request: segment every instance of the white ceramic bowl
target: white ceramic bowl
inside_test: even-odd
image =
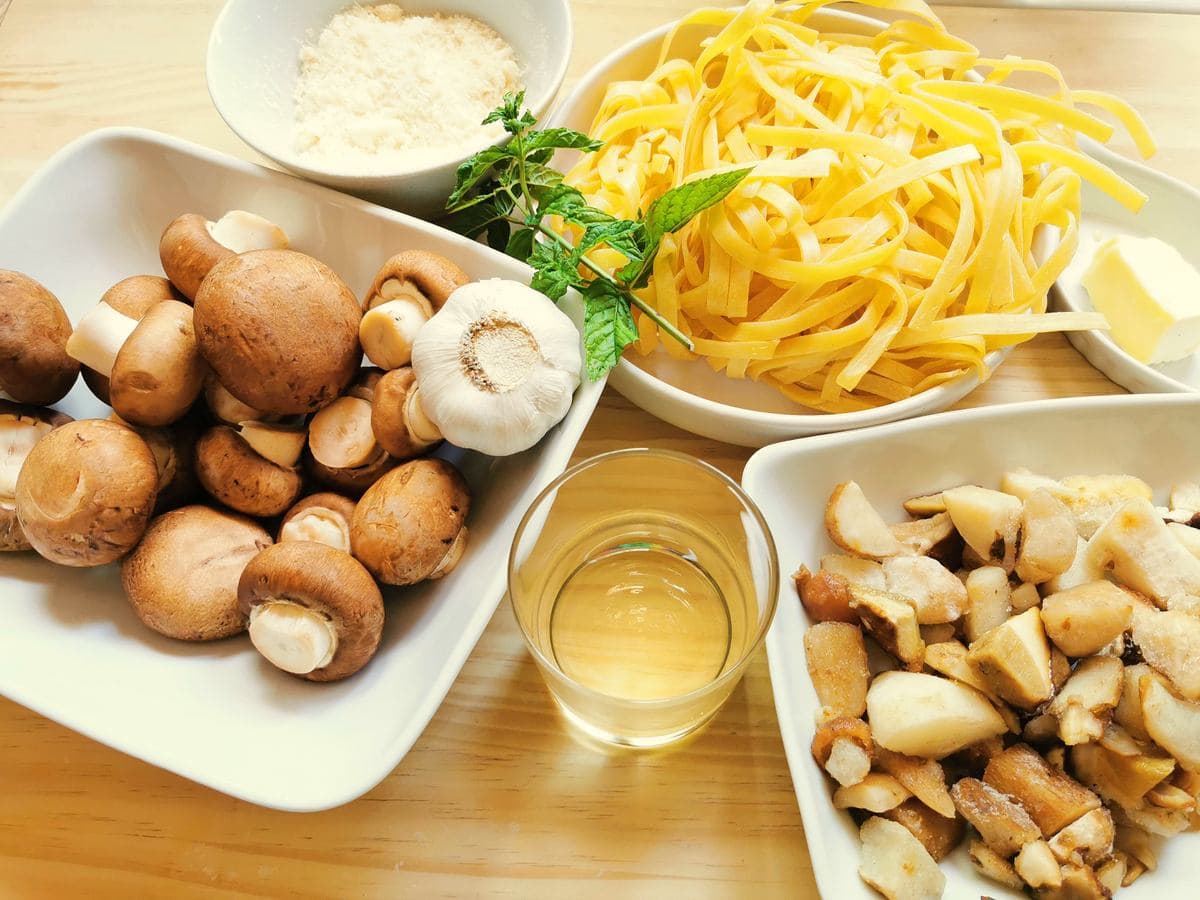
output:
[[[1162,503],[1171,484],[1200,479],[1200,461],[1193,450],[1200,440],[1200,398],[1187,395],[1145,395],[1044,401],[958,411],[860,431],[782,443],[757,452],[748,462],[741,482],[766,517],[780,551],[780,572],[793,572],[802,563],[814,569],[821,556],[836,550],[825,533],[823,511],[828,495],[837,483],[854,478],[890,522],[905,519],[901,504],[905,498],[968,482],[996,487],[1004,470],[1020,466],[1055,477],[1078,473],[1130,473],[1147,480]],[[771,680],[783,740],[803,820],[816,882],[822,897],[843,900],[877,900],[878,896],[856,875],[860,854],[857,830],[848,813],[832,808],[830,785],[810,753],[818,704],[805,664],[803,634],[809,624],[789,578],[781,587],[776,617],[767,638]],[[1161,843],[1158,869],[1117,894],[1123,900],[1195,897],[1200,871],[1200,834],[1186,833]],[[947,900],[987,896],[1017,900],[1025,896],[977,875],[961,847],[944,862]]]
[[[452,456],[472,489],[469,547],[460,564],[444,579],[386,592],[387,618],[379,653],[363,671],[340,683],[320,685],[299,680],[267,665],[244,636],[208,643],[188,643],[161,637],[139,623],[121,589],[118,566],[76,569],[52,565],[31,553],[0,553],[0,600],[6,617],[0,631],[0,694],[121,751],[251,802],[289,810],[320,810],[353,800],[384,778],[407,752],[435,712],[504,593],[507,552],[521,516],[536,494],[563,471],[600,395],[602,385],[588,381],[579,388],[567,416],[534,449],[498,460],[444,446],[438,454]],[[58,296],[75,323],[115,281],[132,274],[160,272],[157,244],[164,224],[184,210],[214,215],[236,207],[257,211],[283,226],[295,247],[325,260],[360,297],[383,259],[402,248],[423,248],[452,257],[472,278],[503,277],[527,282],[532,272],[524,264],[454,233],[293,177],[168,137],[134,129],[110,129],[89,134],[60,151],[0,212],[0,266],[36,277]],[[78,418],[108,415],[80,380],[58,408]],[[583,314],[577,300],[563,303],[579,324]],[[72,247],[70,265],[63,265],[63,246]]]
[[[747,380],[734,380],[711,370],[703,361],[681,362],[660,351],[645,357],[631,349],[609,376],[609,383],[636,405],[674,425],[700,435],[735,444],[756,447],[799,436],[846,430],[898,420],[948,408],[977,386],[979,380],[971,373],[908,399],[871,410],[841,414],[823,414],[804,410],[770,387]],[[609,82],[643,78],[653,70],[662,40],[673,25],[667,25],[640,37],[611,53],[586,74],[552,116],[552,124],[588,132]],[[883,26],[880,21],[842,11],[822,10],[813,15],[808,24],[824,30],[873,35]],[[690,52],[712,29],[694,27],[681,31],[674,44],[677,52]],[[1043,229],[1035,246],[1035,255],[1048,253],[1055,238],[1050,230]],[[1007,357],[1008,349],[988,354],[987,363],[994,369]],[[560,164],[573,162],[572,156],[560,155]]]
[[[220,115],[237,135],[258,152],[302,177],[418,216],[435,217],[454,186],[456,168],[465,156],[453,156],[438,164],[406,170],[368,172],[319,166],[304,158],[294,147],[293,93],[298,74],[298,54],[303,43],[315,37],[337,12],[352,4],[352,0],[228,0],[212,28],[207,55],[207,78],[210,95]],[[570,0],[406,0],[400,4],[409,13],[467,14],[489,25],[511,44],[522,67],[527,106],[539,117],[546,111],[561,85],[570,55],[573,35]]]

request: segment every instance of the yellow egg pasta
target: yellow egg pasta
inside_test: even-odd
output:
[[[1046,332],[1108,327],[1097,313],[1046,313],[1046,292],[1071,259],[1078,242],[1081,181],[1087,180],[1133,210],[1146,200],[1138,190],[1076,147],[1077,135],[1107,142],[1115,129],[1094,110],[1115,118],[1147,157],[1155,146],[1142,120],[1127,104],[1107,94],[1069,89],[1058,68],[1038,60],[983,58],[975,47],[948,33],[922,0],[868,0],[866,4],[906,16],[874,35],[822,33],[808,23],[827,0],[789,4],[752,0],[740,8],[697,10],[674,27],[663,43],[657,67],[645,80],[611,83],[589,132],[605,146],[583,157],[566,177],[593,205],[621,218],[633,218],[674,185],[747,165],[753,171],[727,198],[664,240],[642,298],[693,341],[690,353],[639,315],[637,350],[705,360],[717,372],[770,384],[801,406],[825,412],[856,411],[902,400],[969,372],[988,377],[987,354]],[[1014,74],[1047,79],[1050,91],[1039,95],[1008,84]],[[709,34],[690,55],[676,50],[696,28]],[[597,261],[616,268],[625,261],[615,250],[601,249]],[[1055,240],[1037,244],[1045,229],[1056,229]]]

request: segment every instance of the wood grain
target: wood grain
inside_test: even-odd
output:
[[[0,898],[289,896],[294,897],[810,897],[816,894],[762,655],[712,726],[683,747],[652,754],[604,753],[569,734],[526,656],[508,610],[502,605],[429,728],[402,764],[368,796],[342,809],[311,815],[278,814],[228,798],[98,745],[7,701],[0,701]],[[61,145],[94,128],[117,124],[151,127],[253,159],[215,114],[204,87],[205,40],[220,0],[14,0],[0,30],[0,200],[6,199]],[[1073,83],[1122,92],[1142,110],[1160,141],[1158,167],[1195,183],[1200,112],[1193,93],[1200,78],[1200,17],[945,8],[946,23],[990,54],[1019,53],[1055,61]],[[1044,337],[1018,349],[990,382],[965,399],[961,406],[1118,391],[1058,337]],[[577,458],[628,445],[670,447],[700,456],[737,478],[749,451],[692,436],[657,421],[609,391],[584,436]],[[571,81],[618,43],[690,9],[693,0],[575,0],[576,40]]]

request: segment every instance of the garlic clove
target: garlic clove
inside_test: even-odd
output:
[[[417,302],[398,298],[371,308],[361,319],[359,333],[360,343],[369,360],[375,365],[385,370],[392,370],[408,365],[411,360],[412,346],[421,327],[429,320],[430,316]]]
[[[328,665],[336,652],[338,639],[336,631],[330,622],[318,612],[285,599],[277,599],[255,606],[251,611],[248,632],[252,643],[259,653],[274,665],[284,671],[299,675],[307,674]]]
[[[545,296],[520,283],[498,279],[471,283],[456,290],[437,314],[419,332],[413,348],[413,366],[425,415],[452,444],[492,455],[506,455],[528,449],[566,415],[579,382],[582,363],[579,332],[570,318]]]
[[[236,253],[269,249],[287,249],[289,244],[287,235],[279,226],[260,216],[243,210],[232,210],[224,214],[219,220],[206,222],[206,228],[215,241]]]

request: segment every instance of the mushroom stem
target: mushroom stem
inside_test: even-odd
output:
[[[333,510],[323,507],[315,506],[304,510],[282,526],[279,535],[279,541],[307,541],[320,543],[350,553],[349,524]]]
[[[253,450],[263,457],[284,468],[292,468],[296,466],[304,447],[307,435],[304,429],[282,425],[268,424],[256,421],[244,421],[239,423],[240,435]]]
[[[242,402],[236,398],[214,378],[210,377],[205,388],[205,398],[210,411],[214,417],[226,424],[233,425],[250,421],[257,421],[269,418],[259,411]]]
[[[406,424],[411,438],[416,443],[430,445],[443,439],[443,435],[438,427],[426,413],[420,399],[420,387],[416,387],[406,396],[404,412]]]
[[[102,300],[82,318],[66,343],[67,354],[74,359],[105,377],[110,377],[118,352],[138,325],[138,320],[124,315]]]
[[[428,302],[415,293],[414,296],[391,300],[375,306],[365,313],[360,323],[359,338],[364,351],[373,364],[385,370],[392,370],[410,364],[412,347],[419,329],[432,317]],[[384,283],[385,288],[392,282]]]
[[[283,229],[261,216],[242,210],[233,210],[224,214],[219,220],[206,222],[206,228],[215,241],[236,253],[268,249],[285,249],[288,245],[288,239]]]
[[[455,568],[463,556],[467,543],[468,528],[464,527],[457,533],[445,555],[428,577],[431,580],[443,577]]]
[[[272,599],[253,608],[250,613],[249,636],[257,651],[274,665],[284,671],[298,675],[308,674],[329,664],[336,652],[338,640],[337,633],[330,621],[316,611],[286,599]]]

